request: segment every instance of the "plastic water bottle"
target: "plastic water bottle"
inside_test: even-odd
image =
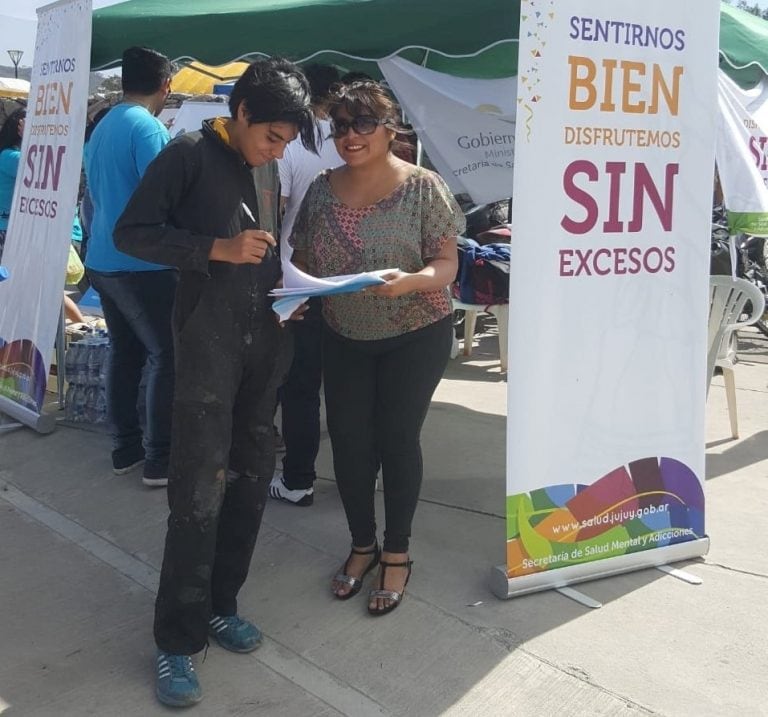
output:
[[[83,385],[87,382],[88,374],[88,367],[87,363],[88,359],[89,339],[85,338],[75,344],[78,348],[74,361],[74,381],[76,384]]]
[[[72,399],[73,409],[73,416],[72,420],[75,422],[84,422],[86,419],[87,408],[86,410],[87,401],[86,388],[83,384],[76,384]]]
[[[92,410],[92,397],[90,371],[93,362],[94,344],[94,338],[88,337],[83,340],[82,357],[79,363],[80,368],[79,373],[79,386],[84,398],[82,413],[78,419],[83,422],[90,422]]]
[[[97,395],[95,405],[95,423],[102,424],[107,422],[107,404],[105,387],[102,385],[97,387]]]
[[[99,381],[100,360],[102,347],[102,341],[99,339],[93,339],[89,345],[86,361],[87,375],[87,385],[92,386],[97,386]]]
[[[75,368],[77,356],[76,356],[80,349],[80,345],[79,342],[72,342],[70,345],[65,355],[65,378],[71,385],[75,383],[76,375],[76,368]]]
[[[85,388],[86,401],[84,421],[91,423],[97,423],[98,416],[97,413],[97,404],[99,391],[99,387],[96,385],[90,385]]]
[[[74,421],[74,396],[76,388],[76,384],[70,381],[65,397],[65,419],[69,421]],[[68,357],[72,349],[70,348],[67,354]]]
[[[96,405],[96,423],[107,423],[107,399],[106,394],[107,374],[111,349],[108,338],[103,337],[100,349],[100,358],[98,378],[98,393]]]
[[[96,353],[98,346],[96,339],[92,339],[86,344],[85,357],[85,380],[83,383],[87,386],[92,386],[95,384],[98,377],[98,372],[95,377],[93,372],[97,371],[96,361],[99,359]]]
[[[110,346],[109,341],[105,339],[104,342],[100,360],[99,373],[98,380],[101,387],[105,388],[106,386],[107,374],[111,349]]]

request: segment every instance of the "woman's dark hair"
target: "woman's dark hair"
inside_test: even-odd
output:
[[[347,84],[339,84],[331,91],[328,101],[328,111],[332,118],[336,117],[339,111],[343,109],[352,117],[360,115],[371,115],[378,118],[384,126],[400,133],[403,129],[400,118],[401,114],[399,106],[384,87],[379,83],[371,80],[357,81]]]
[[[152,49],[143,47],[130,47],[123,52],[122,59],[122,88],[124,93],[136,94],[145,96],[154,95],[172,75],[172,66],[170,60],[164,55]]]
[[[304,148],[316,153],[315,129],[316,125],[315,119],[311,106],[311,91],[307,80],[297,65],[281,58],[258,59],[252,63],[234,85],[229,101],[229,107],[232,118],[236,118],[241,103],[249,125],[260,123],[285,122],[296,125]]]
[[[19,147],[21,143],[21,138],[18,131],[19,125],[26,115],[26,108],[20,108],[15,110],[8,116],[0,129],[0,151],[13,147]]]
[[[374,81],[372,77],[368,74],[362,71],[350,71],[343,75],[340,79],[340,84],[352,84],[353,82],[368,81]]]

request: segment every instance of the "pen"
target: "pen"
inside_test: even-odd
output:
[[[259,226],[251,210],[244,200],[241,200],[241,206],[243,210],[246,215],[253,223],[257,227]],[[270,254],[273,250],[271,246],[268,246],[265,253],[265,257]]]
[[[244,201],[241,201],[241,205],[247,217],[256,225],[256,221],[254,216],[252,212],[248,206]]]

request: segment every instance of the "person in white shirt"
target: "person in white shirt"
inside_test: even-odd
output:
[[[298,506],[310,506],[313,501],[313,485],[316,477],[315,465],[320,439],[321,333],[320,303],[317,297],[310,299],[303,321],[292,324],[294,340],[294,358],[286,380],[279,393],[282,410],[282,434],[285,445],[282,470],[276,469],[270,488],[270,497]],[[344,165],[331,138],[330,123],[324,108],[326,97],[331,87],[339,82],[339,73],[331,66],[315,64],[303,69],[311,88],[313,109],[318,120],[317,154],[310,152],[299,142],[291,142],[278,162],[281,185],[281,204],[284,208],[280,245],[282,262],[290,261],[292,250],[288,240],[301,203],[310,184],[321,171]]]

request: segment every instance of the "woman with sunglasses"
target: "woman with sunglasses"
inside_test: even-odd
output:
[[[324,388],[336,479],[352,536],[352,551],[331,585],[337,599],[347,600],[360,592],[364,576],[380,565],[374,588],[369,594],[368,611],[378,617],[398,607],[410,576],[409,541],[422,478],[421,430],[431,398],[446,366],[452,341],[452,308],[447,288],[457,272],[456,236],[464,229],[463,215],[444,181],[436,174],[398,159],[392,152],[399,125],[400,110],[378,82],[357,82],[342,86],[330,97],[331,134],[344,165],[320,174],[308,190],[293,229],[294,263],[320,277],[396,267],[383,284],[358,293],[323,297],[324,336],[323,340]],[[378,546],[374,505],[375,485],[379,466],[383,476],[385,519],[383,547]]]

